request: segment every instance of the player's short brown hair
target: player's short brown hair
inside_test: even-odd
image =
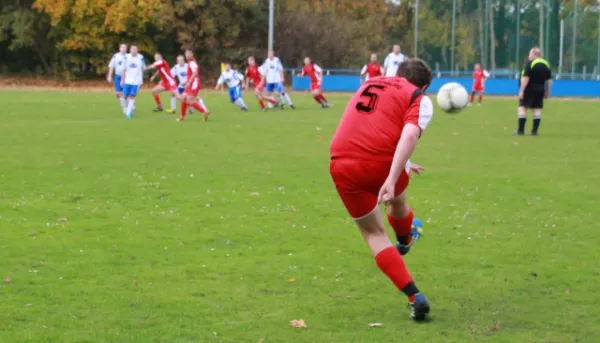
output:
[[[431,82],[433,77],[431,69],[426,62],[418,58],[409,58],[400,64],[397,71],[396,76],[405,78],[410,82],[416,86],[420,88],[425,88],[429,86]]]

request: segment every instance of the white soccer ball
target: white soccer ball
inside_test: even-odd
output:
[[[443,85],[439,90],[437,94],[437,103],[440,108],[444,111],[450,113],[457,113],[468,105],[469,99],[469,95],[466,89],[458,83],[452,82]]]

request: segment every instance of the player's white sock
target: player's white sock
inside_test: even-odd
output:
[[[290,97],[287,93],[282,93],[282,97],[285,103],[287,103],[289,105],[293,105],[293,103]]]
[[[235,104],[239,106],[239,107],[243,109],[246,108],[246,105],[242,98],[239,98],[235,100]]]
[[[133,112],[135,108],[135,100],[134,98],[130,98],[128,102],[126,114],[131,115],[132,115]]]
[[[174,112],[176,109],[176,97],[171,97],[171,108]]]
[[[204,102],[202,98],[198,97],[198,103],[204,108],[208,111],[208,109]]]
[[[119,97],[119,101],[122,109],[125,111],[127,107],[127,102],[124,96],[120,96],[122,97]]]

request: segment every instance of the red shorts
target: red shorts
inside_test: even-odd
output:
[[[361,218],[369,214],[377,207],[378,201],[378,194],[389,173],[391,166],[391,162],[376,162],[347,159],[335,159],[330,161],[330,173],[342,202],[351,216],[355,219]],[[409,174],[403,169],[395,188],[395,196],[397,197],[405,191],[409,182]]]
[[[198,96],[199,92],[199,88],[200,87],[196,88],[189,87],[185,89],[184,94],[195,98],[196,97]]]
[[[312,82],[311,85],[311,91],[313,92],[317,91],[321,91],[321,84],[317,82]]]
[[[262,83],[257,83],[259,84],[254,84],[254,89],[257,91],[261,92],[265,90],[265,85]]]
[[[176,84],[170,84],[170,83],[166,81],[162,81],[161,84],[161,85],[165,90],[170,91],[176,91],[177,87]]]
[[[477,84],[472,87],[472,92],[478,92],[482,93],[484,90],[484,89],[483,85],[477,85]]]

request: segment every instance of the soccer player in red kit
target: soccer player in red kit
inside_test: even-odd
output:
[[[299,76],[301,77],[308,76],[311,81],[311,93],[316,102],[320,104],[322,108],[326,108],[330,107],[330,104],[323,94],[322,91],[322,81],[323,71],[321,67],[317,65],[312,63],[310,57],[305,57],[304,62],[304,66]]]
[[[146,68],[146,70],[153,69],[157,69],[156,73],[150,78],[151,83],[157,75],[160,75],[161,82],[154,87],[152,91],[154,99],[157,105],[157,106],[154,112],[162,112],[163,110],[159,94],[160,92],[167,91],[171,92],[173,96],[179,98],[179,94],[177,92],[177,84],[170,71],[170,67],[167,61],[165,61],[160,53],[155,53],[155,62],[151,65]]]
[[[181,117],[176,120],[181,121],[185,120],[188,107],[190,106],[202,113],[204,121],[207,121],[210,114],[206,108],[196,101],[197,99],[201,84],[200,81],[200,73],[198,65],[193,53],[189,48],[185,52],[185,56],[187,60],[188,64],[187,76],[188,78],[185,86],[185,90],[182,97]]]
[[[372,53],[370,58],[370,62],[364,66],[362,70],[361,71],[361,77],[365,76],[365,81],[370,80],[368,79],[376,77],[384,75],[383,74],[383,70],[380,63],[377,62],[377,55],[374,53]]]
[[[479,63],[475,65],[473,73],[473,84],[469,106],[473,104],[476,94],[480,95],[478,99],[478,104],[481,105],[483,97],[484,88],[484,84],[485,80],[489,77],[489,73],[484,69],[483,69]]]
[[[277,102],[273,97],[265,97],[264,94],[265,85],[262,81],[263,79],[261,73],[254,57],[250,56],[248,59],[248,66],[245,73],[244,88],[247,89],[251,80],[254,87],[255,94],[260,106],[263,111],[266,109],[265,100],[276,106]]]
[[[369,79],[350,100],[332,140],[330,150],[330,173],[343,204],[360,229],[364,239],[370,248],[380,269],[409,300],[410,316],[415,321],[425,320],[429,311],[428,301],[419,291],[402,258],[420,237],[420,229],[413,222],[414,214],[407,202],[406,190],[409,182],[410,164],[409,159],[423,131],[432,119],[433,111],[432,101],[423,93],[432,80],[431,68],[420,59],[412,58],[400,64],[395,77],[380,77]],[[387,235],[382,216],[378,206],[381,202],[387,206],[387,218],[397,237],[398,243],[395,247]]]

